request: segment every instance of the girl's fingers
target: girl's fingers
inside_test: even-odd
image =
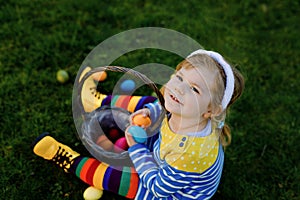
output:
[[[148,117],[150,116],[150,112],[149,109],[145,108],[141,109],[135,112],[130,115],[129,120],[130,124],[133,125],[133,118],[138,115],[142,115],[144,117]]]
[[[128,146],[130,147],[136,144],[137,144],[135,140],[134,140],[132,136],[128,131],[128,129],[131,127],[129,126],[125,131],[125,136]]]

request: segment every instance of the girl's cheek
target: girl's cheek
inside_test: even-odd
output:
[[[174,84],[170,79],[165,85],[165,90],[169,90],[172,85],[174,85]]]
[[[174,78],[170,79],[167,83],[167,85],[171,86],[177,84],[176,78]]]

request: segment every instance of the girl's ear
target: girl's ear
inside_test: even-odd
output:
[[[222,112],[222,105],[218,105],[216,108],[215,107],[211,116],[212,117],[219,116]]]
[[[212,115],[211,111],[209,111],[205,113],[204,112],[203,116],[205,119],[209,119],[211,116]]]
[[[204,112],[203,117],[207,119],[220,115],[222,112],[222,106],[220,105],[218,106],[212,110],[213,109],[209,109],[205,114]]]

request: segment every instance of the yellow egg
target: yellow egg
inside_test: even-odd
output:
[[[65,83],[69,80],[69,76],[67,72],[64,70],[61,70],[57,71],[56,77],[59,82],[61,83]]]
[[[83,196],[85,200],[97,200],[101,198],[103,194],[103,191],[92,186],[89,187],[84,191]]]

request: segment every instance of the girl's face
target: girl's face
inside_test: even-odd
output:
[[[164,93],[165,102],[165,106],[168,111],[173,114],[178,115],[184,118],[193,118],[196,120],[209,117],[211,112],[210,104],[211,102],[211,94],[209,88],[214,79],[213,74],[204,68],[197,68],[194,67],[190,68],[182,68],[173,75],[170,80],[166,83]]]

